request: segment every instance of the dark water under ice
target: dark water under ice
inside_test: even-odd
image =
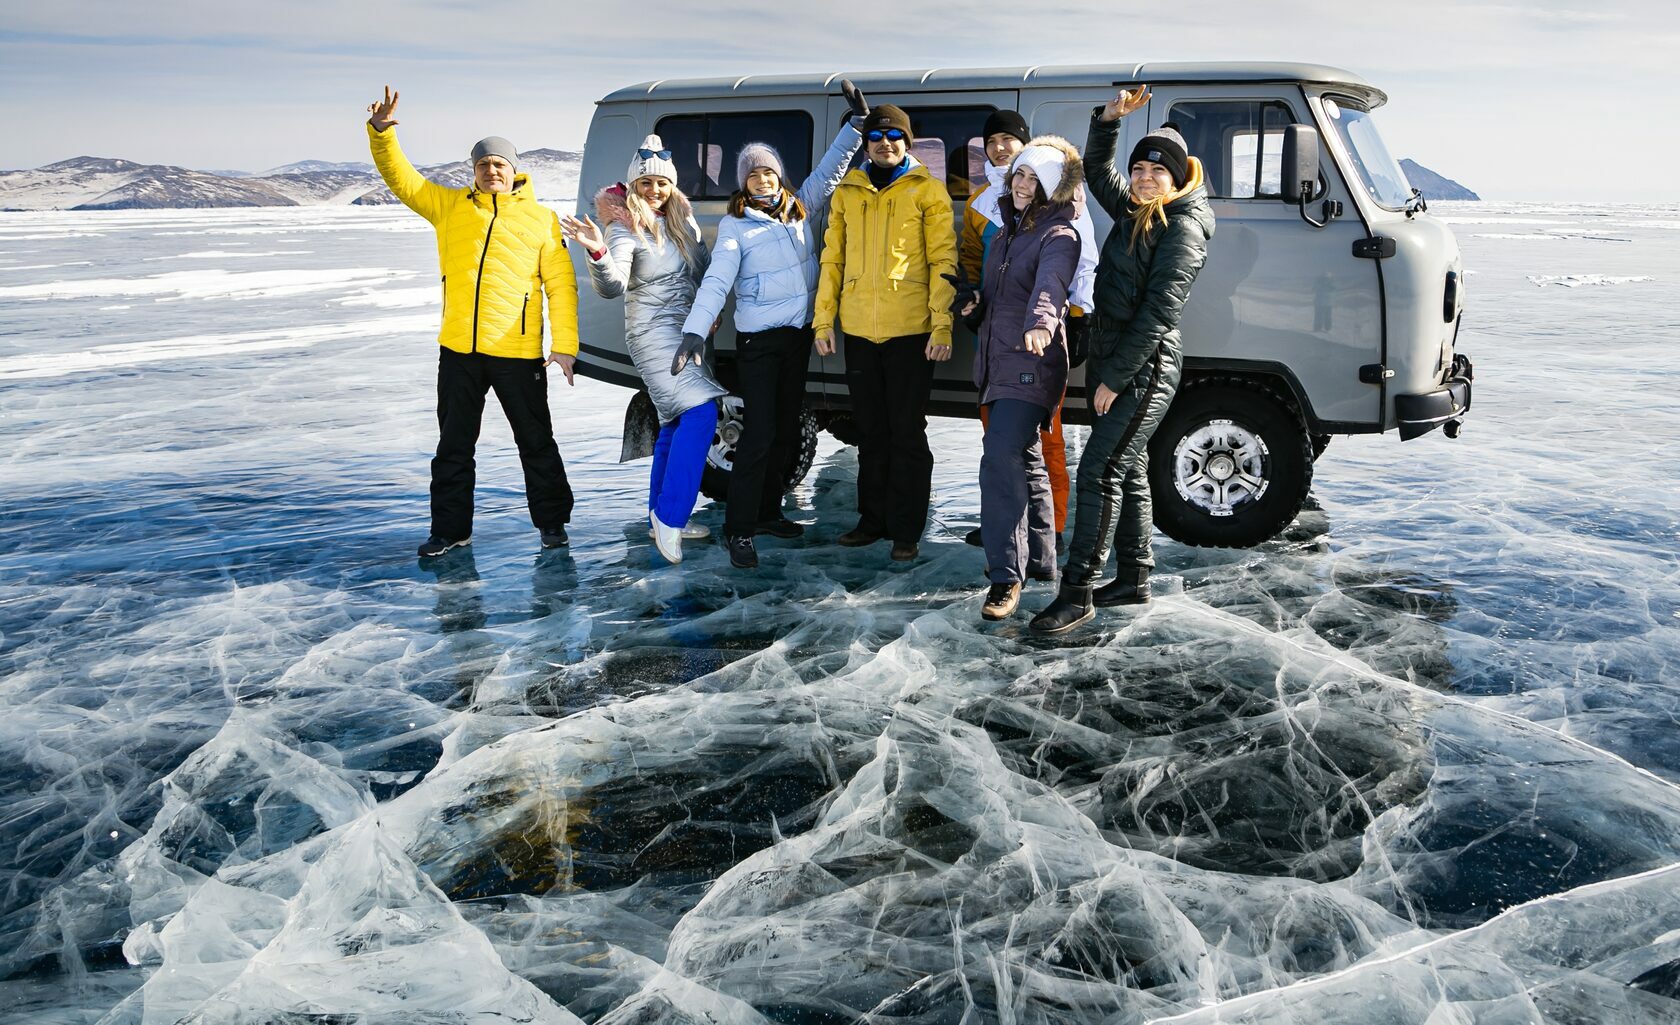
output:
[[[1054,643],[978,621],[982,554],[960,542],[978,516],[976,424],[935,420],[936,522],[914,566],[832,544],[853,522],[853,455],[826,438],[794,516],[814,525],[801,542],[762,541],[759,573],[736,573],[716,544],[690,543],[682,567],[665,566],[645,536],[643,463],[616,463],[625,392],[596,382],[551,386],[558,433],[579,502],[571,549],[539,553],[505,422],[486,416],[475,544],[424,566],[411,553],[423,537],[436,296],[430,231],[401,211],[4,215],[0,231],[0,1022],[1012,1022],[1676,1022],[1680,1014],[1680,371],[1680,209],[1442,203],[1472,270],[1462,347],[1478,364],[1476,411],[1463,439],[1337,438],[1319,464],[1316,503],[1281,540],[1241,553],[1160,544],[1156,602]]]

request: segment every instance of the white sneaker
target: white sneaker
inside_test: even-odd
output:
[[[683,557],[681,547],[682,533],[680,529],[668,526],[661,522],[651,510],[649,516],[654,543],[662,556],[670,563],[677,564],[681,562]]]
[[[681,529],[680,533],[683,540],[703,540],[711,537],[711,530],[703,524],[691,523]],[[656,537],[654,529],[650,527],[649,534],[650,539]]]

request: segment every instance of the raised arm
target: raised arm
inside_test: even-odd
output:
[[[710,263],[699,285],[690,312],[683,325],[683,333],[704,337],[710,334],[712,326],[717,320],[737,279],[741,257],[737,220],[727,216],[719,224],[716,243],[711,252]]]
[[[810,217],[816,217],[825,209],[834,190],[847,172],[851,161],[861,144],[862,137],[853,121],[848,121],[840,130],[818,164],[799,187],[796,194]]]
[[[375,164],[385,183],[400,202],[435,225],[441,220],[448,205],[451,190],[427,179],[416,170],[399,145],[394,128],[399,122],[394,118],[399,94],[386,85],[384,99],[369,105],[370,116],[367,123],[370,149]]]
[[[1129,193],[1129,170],[1116,167],[1120,118],[1146,105],[1151,95],[1146,86],[1140,86],[1136,91],[1122,90],[1092,116],[1084,157],[1086,178],[1092,196],[1114,220],[1119,220]]]

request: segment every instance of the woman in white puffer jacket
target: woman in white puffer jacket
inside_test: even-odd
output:
[[[698,351],[733,290],[736,298],[738,393],[743,401],[743,430],[736,447],[729,485],[725,535],[732,563],[739,568],[756,568],[755,533],[787,538],[801,536],[804,528],[781,514],[783,484],[797,456],[806,373],[813,341],[811,328],[823,227],[829,200],[862,142],[855,121],[868,110],[861,94],[846,80],[841,85],[855,116],[842,127],[814,171],[794,191],[788,188],[783,162],[774,148],[758,141],[745,145],[736,160],[739,185],[720,224],[710,263],[683,329],[685,350]]]

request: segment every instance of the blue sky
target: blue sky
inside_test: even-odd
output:
[[[1680,201],[1680,92],[1668,66],[1680,49],[1680,5],[1639,0],[1598,4],[1496,3],[1323,4],[1234,0],[1127,8],[1110,0],[991,3],[964,8],[909,0],[850,0],[834,5],[636,0],[620,3],[464,2],[162,2],[143,4],[58,0],[0,11],[0,97],[6,108],[0,167],[29,167],[85,153],[196,167],[258,170],[299,159],[365,159],[364,108],[387,81],[401,88],[404,143],[419,161],[453,159],[483,134],[505,134],[523,147],[581,148],[595,98],[622,85],[657,78],[817,71],[1183,60],[1297,60],[1347,67],[1389,92],[1391,102],[1377,115],[1393,152],[1437,169],[1494,199]]]

